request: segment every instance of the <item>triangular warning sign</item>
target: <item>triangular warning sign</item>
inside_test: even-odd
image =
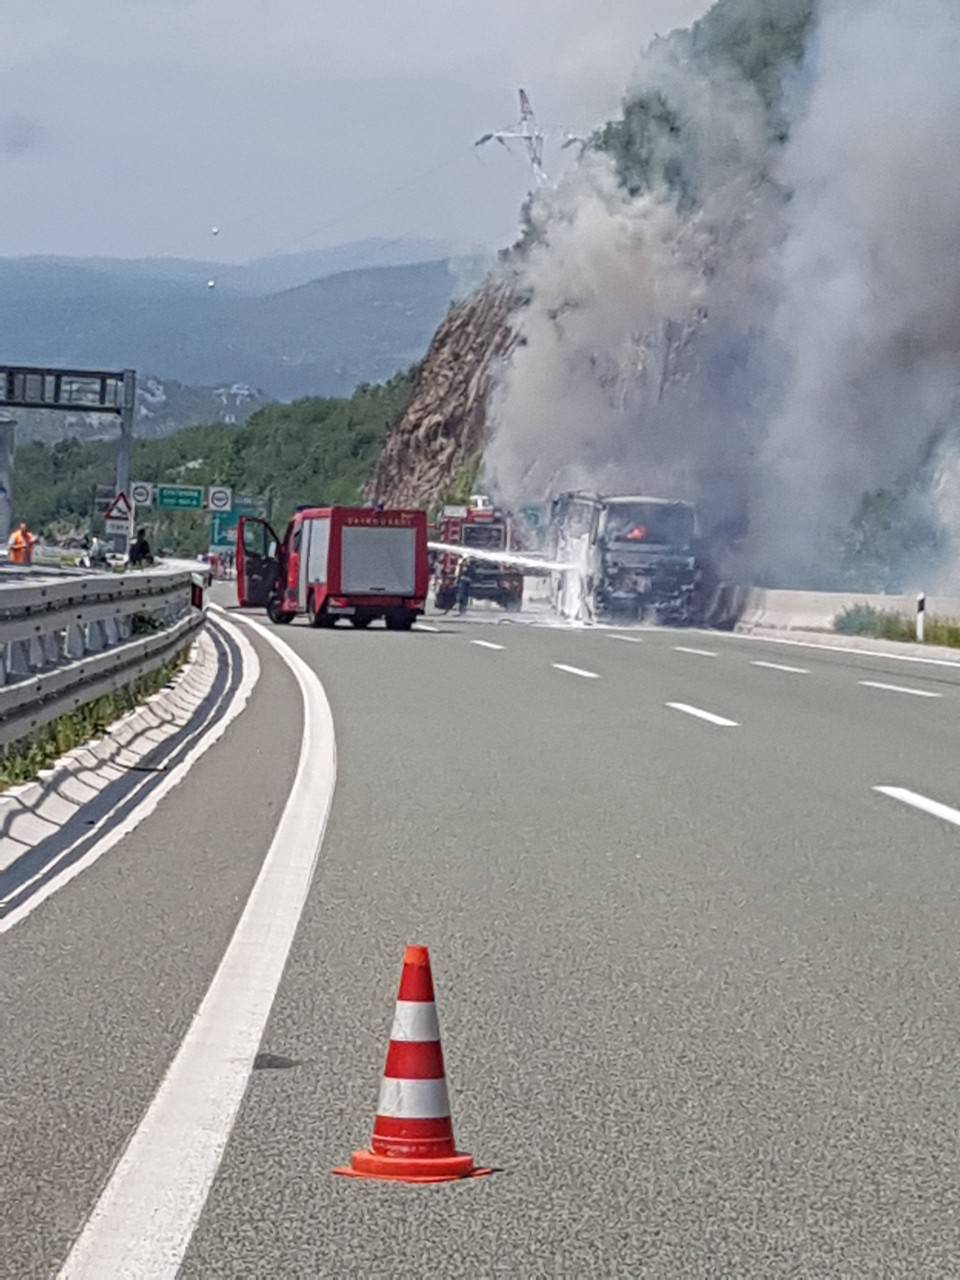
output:
[[[110,520],[129,520],[132,514],[132,506],[127,496],[124,492],[120,492],[113,500],[105,515],[105,519]]]

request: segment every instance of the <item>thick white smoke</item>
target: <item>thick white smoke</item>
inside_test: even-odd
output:
[[[960,13],[954,0],[824,0],[806,62],[792,90],[791,137],[785,150],[769,142],[766,111],[754,89],[724,70],[677,57],[669,41],[654,46],[643,63],[641,91],[659,90],[683,125],[684,171],[701,197],[694,212],[684,212],[666,188],[631,197],[619,186],[607,159],[594,157],[534,212],[543,236],[520,268],[530,300],[518,320],[521,343],[503,374],[487,466],[505,498],[537,497],[567,486],[672,494],[699,501],[712,528],[738,532],[746,571],[787,582],[827,584],[836,578],[839,538],[867,490],[896,485],[915,474],[935,432],[947,432],[956,419],[960,375]],[[931,512],[954,509],[953,477],[960,477],[946,445],[931,497]],[[764,0],[759,12],[795,0]]]
[[[894,484],[916,472],[933,433],[955,421],[960,367],[960,10],[952,0],[905,5],[895,0],[826,0],[810,60],[812,87],[806,112],[795,126],[783,169],[784,183],[794,193],[787,212],[787,239],[778,263],[780,300],[772,329],[777,345],[790,356],[779,406],[762,438],[759,524],[785,569],[796,572],[829,558],[835,530],[846,525],[864,491]]]

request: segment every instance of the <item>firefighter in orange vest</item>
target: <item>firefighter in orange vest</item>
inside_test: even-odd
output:
[[[14,564],[29,565],[32,561],[33,549],[37,539],[29,530],[26,521],[21,521],[18,527],[11,535],[9,541],[9,562]]]

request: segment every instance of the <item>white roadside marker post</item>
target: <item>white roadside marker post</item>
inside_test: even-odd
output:
[[[916,630],[916,640],[920,643],[924,643],[925,629],[925,593],[920,592],[917,597]]]

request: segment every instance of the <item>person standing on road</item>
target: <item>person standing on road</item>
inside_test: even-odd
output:
[[[461,562],[457,583],[457,596],[458,610],[461,615],[465,613],[469,604],[470,597],[474,574],[474,561],[465,557]]]
[[[26,521],[21,521],[10,537],[8,545],[9,555],[9,562],[15,564],[28,565],[32,563],[34,545],[37,540],[28,527]]]

